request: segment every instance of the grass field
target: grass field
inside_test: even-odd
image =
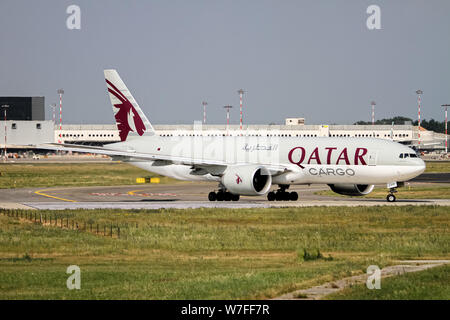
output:
[[[382,268],[397,259],[450,258],[450,207],[384,207],[333,208],[325,207],[269,209],[215,209],[136,211],[105,210],[56,212],[38,211],[45,215],[57,215],[75,219],[78,223],[113,224],[121,226],[121,238],[104,237],[87,232],[40,225],[0,214],[0,299],[220,299],[267,298],[356,274],[364,273],[368,265],[374,264]],[[73,264],[81,267],[81,290],[68,290],[66,268]],[[304,250],[311,253],[320,250],[324,259],[305,258]]]
[[[112,163],[47,163],[25,164],[0,164],[0,189],[11,188],[42,187],[71,186],[102,186],[125,185],[131,185],[136,184],[136,177],[156,177],[156,175],[126,163],[110,162]],[[160,177],[161,183],[172,182],[177,181],[166,177]]]
[[[427,186],[419,185],[414,185],[410,186],[406,186],[398,189],[398,193],[395,195],[400,199],[450,199],[450,185]],[[372,192],[364,197],[366,198],[385,199],[389,191],[385,188],[375,188]],[[324,190],[320,191],[314,193],[318,195],[338,197],[343,197],[348,198],[349,196],[340,195],[330,190]]]
[[[450,161],[426,161],[426,168],[425,172],[428,173],[435,173],[450,172]]]
[[[450,299],[450,265],[438,267],[419,272],[403,274],[399,276],[382,279],[381,284],[381,289],[377,290],[368,290],[365,285],[359,285],[345,289],[335,294],[327,296],[326,299],[355,300],[402,300],[409,299],[417,300],[426,299],[428,300],[433,299],[446,300]]]

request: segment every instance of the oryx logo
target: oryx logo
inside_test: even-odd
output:
[[[121,141],[125,141],[130,131],[137,132],[141,137],[146,129],[146,128],[141,118],[136,110],[131,103],[109,80],[105,79],[108,85],[108,91],[116,97],[122,103],[114,104],[114,107],[119,109],[115,113],[115,117]]]
[[[236,183],[238,184],[242,183],[242,180],[240,176],[236,174],[237,179],[236,177]]]

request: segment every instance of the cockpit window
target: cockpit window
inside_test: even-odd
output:
[[[399,158],[403,159],[406,158],[410,157],[412,158],[416,158],[418,157],[417,154],[413,153],[403,153],[399,155]]]

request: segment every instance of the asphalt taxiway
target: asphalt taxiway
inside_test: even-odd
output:
[[[387,203],[385,199],[372,199],[364,197],[333,197],[317,195],[316,192],[322,190],[329,190],[328,185],[298,186],[291,186],[290,191],[297,191],[299,195],[299,201],[278,201],[270,202],[264,197],[255,197],[241,196],[240,200],[236,202],[231,201],[211,202],[207,200],[207,196],[210,191],[217,189],[217,183],[182,182],[173,184],[151,184],[128,186],[63,187],[45,188],[5,189],[0,192],[0,208],[12,208],[47,209],[61,210],[68,209],[128,209],[193,208],[257,208],[282,207],[331,206],[369,206],[392,205],[398,206],[409,205],[450,205],[450,199],[431,199],[409,200],[401,199],[401,188],[398,194],[398,200],[393,203]]]

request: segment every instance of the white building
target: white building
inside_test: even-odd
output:
[[[153,125],[156,132],[162,137],[187,136],[234,136],[243,135],[247,136],[286,137],[372,137],[391,140],[407,144],[417,144],[418,134],[418,127],[411,125],[295,125],[244,125],[241,131],[239,125],[209,125],[195,124],[193,125]],[[62,140],[67,143],[87,143],[100,144],[116,142],[120,141],[118,130],[115,125],[63,125],[61,133]],[[426,130],[421,128],[421,148],[426,149],[444,149],[445,135]],[[57,142],[60,133],[58,127],[55,131],[55,142]]]
[[[55,126],[54,137],[54,142],[59,142],[60,140],[67,143],[75,143],[73,142],[82,143],[94,143],[92,144],[100,143],[102,144],[116,142],[120,141],[119,133],[116,125],[62,125],[62,130],[59,130],[59,126]]]
[[[0,142],[1,148],[5,148],[5,135],[6,137],[6,148],[24,149],[33,148],[33,146],[44,143],[53,142],[54,140],[54,127],[52,121],[46,121],[13,120],[9,121],[0,121]],[[6,136],[5,133],[5,128],[6,130]]]
[[[238,125],[209,125],[195,124],[193,125],[154,125],[156,132],[162,137],[187,136],[233,136],[242,135],[256,137],[370,137],[392,140],[407,144],[418,144],[418,127],[410,125],[306,125],[244,125],[241,131]],[[116,125],[62,125],[61,132],[58,125],[53,125],[52,121],[6,121],[7,133],[7,148],[32,148],[37,145],[44,143],[54,142],[101,145],[121,141]],[[421,129],[421,149],[444,149],[445,135]],[[0,121],[0,148],[4,147],[4,126]]]

